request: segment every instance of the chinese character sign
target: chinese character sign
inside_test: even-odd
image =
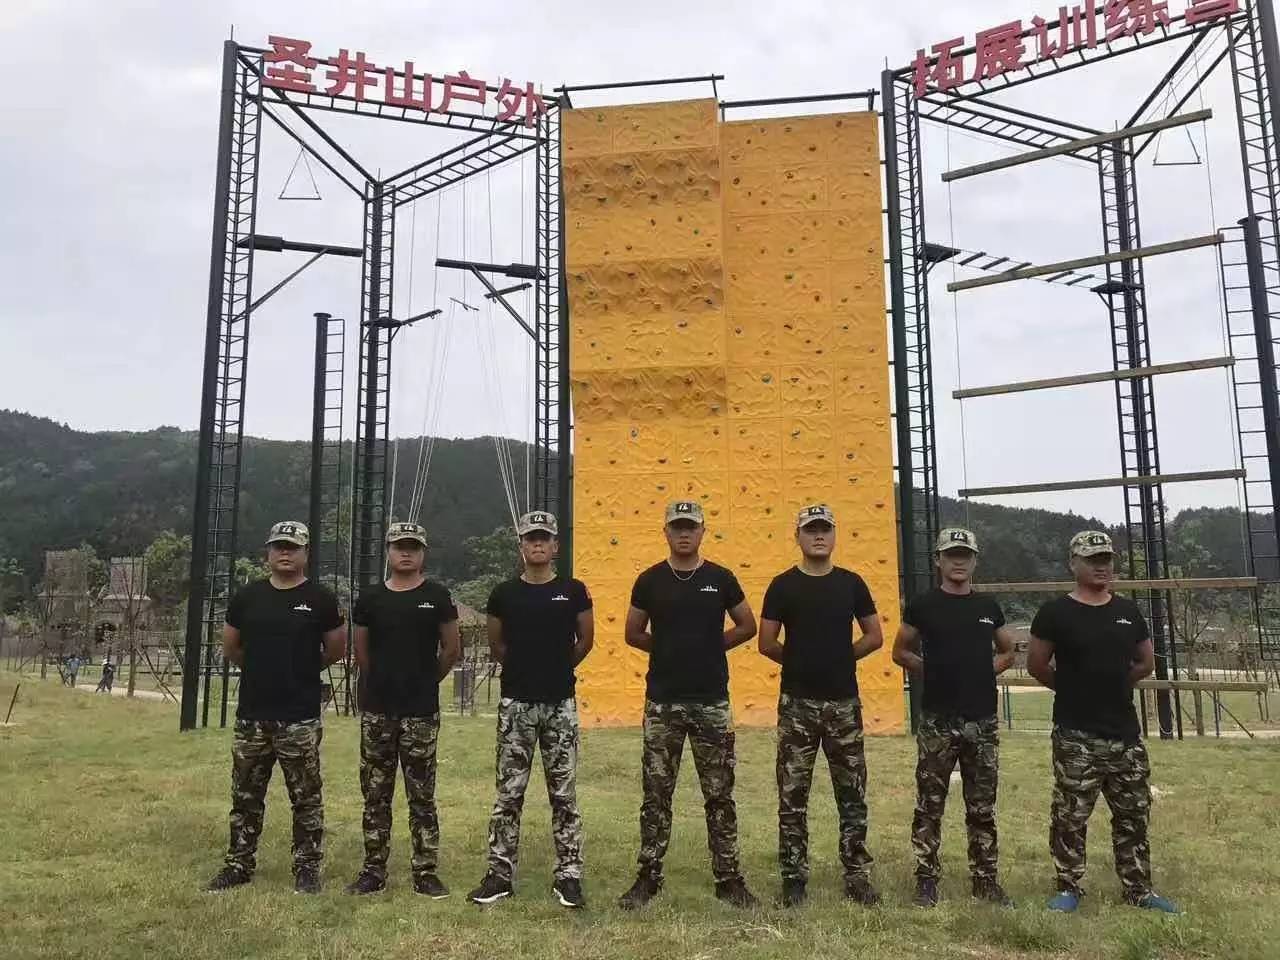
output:
[[[918,50],[914,65],[915,93],[920,98],[932,91],[946,92],[971,81],[989,81],[1038,63],[1132,37],[1144,37],[1172,28],[1174,19],[1170,12],[1170,0],[1085,0],[1060,7],[1054,17],[1033,16],[1029,21],[1015,20],[977,33],[972,46],[972,69],[967,71],[969,51],[964,36],[945,41]],[[1186,0],[1183,17],[1186,27],[1201,27],[1240,13],[1240,0]]]
[[[416,73],[414,61],[405,61],[401,70],[388,66],[379,68],[363,51],[351,52],[345,47],[329,58],[314,57],[310,41],[272,35],[268,39],[271,48],[264,53],[263,86],[290,92],[343,97],[359,102],[371,101],[428,112],[445,113],[458,109],[458,104],[477,104],[481,113],[491,100],[499,122],[512,122],[520,118],[526,127],[532,127],[546,110],[545,103],[530,81],[520,86],[504,77],[495,93],[485,81],[473,78],[465,69],[439,77]]]

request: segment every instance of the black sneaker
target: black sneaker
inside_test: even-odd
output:
[[[434,900],[441,900],[449,897],[450,892],[435,873],[425,873],[420,875],[415,875],[413,879],[413,885],[416,893],[429,897]]]
[[[304,868],[298,870],[295,874],[294,892],[304,894],[317,894],[321,892],[321,883],[318,870],[311,868]]]
[[[251,875],[245,871],[238,868],[224,866],[214,878],[206,885],[205,890],[209,892],[222,892],[251,882]]]
[[[975,899],[1007,907],[1014,907],[1014,902],[995,879],[989,878],[974,878],[972,882],[972,895]]]
[[[938,904],[939,900],[937,881],[930,878],[917,878],[916,887],[912,900],[913,905],[923,908],[932,908]]]
[[[804,881],[797,879],[784,879],[782,886],[782,892],[780,902],[782,906],[787,908],[800,906],[806,901],[807,897],[806,885]]]
[[[556,881],[553,886],[553,890],[561,906],[572,909],[585,908],[586,902],[581,887],[581,881],[576,878],[564,878]]]
[[[629,890],[620,897],[618,905],[622,910],[635,910],[644,906],[659,893],[663,884],[663,877],[641,872]]]
[[[513,894],[511,881],[501,879],[490,873],[485,875],[480,885],[469,893],[467,899],[471,902],[484,905],[490,904]]]
[[[871,884],[868,878],[859,876],[845,879],[845,898],[856,902],[866,907],[877,906],[881,901],[881,896]]]
[[[383,891],[386,887],[385,876],[366,870],[362,870],[356,879],[345,887],[345,893],[351,895],[368,895]]]
[[[759,906],[759,902],[747,887],[744,880],[740,877],[725,881],[720,881],[715,884],[715,897],[736,907],[746,909],[753,909]]]

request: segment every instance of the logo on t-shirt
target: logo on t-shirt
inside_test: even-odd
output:
[[[1132,625],[1132,621],[1124,618],[1119,618],[1114,622],[1119,625]]]
[[[307,612],[312,612],[312,608],[306,604],[303,603],[291,608],[296,611]]]
[[[987,617],[979,618],[978,622],[984,624],[989,625],[994,627],[994,619]]]
[[[717,587],[713,585],[709,584],[701,588],[700,592],[717,593],[719,592]]]
[[[570,599],[566,595],[560,594],[552,598],[553,601],[567,601]]]
[[[429,602],[424,602],[418,605],[418,609],[427,609],[431,610],[435,609],[434,605]]]

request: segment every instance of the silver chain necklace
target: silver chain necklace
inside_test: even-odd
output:
[[[703,564],[702,558],[692,570],[688,571],[686,575],[682,576],[680,571],[676,570],[668,558],[667,561],[669,568],[676,579],[682,582],[687,582],[694,577]]]

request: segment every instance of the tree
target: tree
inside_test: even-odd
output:
[[[452,590],[455,600],[479,610],[484,610],[491,592],[497,584],[519,572],[520,564],[514,529],[509,526],[502,526],[485,535],[467,538],[463,543],[468,579],[453,585]]]
[[[235,560],[233,575],[232,591],[254,581],[269,578],[270,570],[265,561],[242,557]]]
[[[21,605],[25,591],[24,572],[18,560],[6,557],[0,557],[0,617],[17,612]]]
[[[147,572],[148,592],[156,609],[171,619],[188,595],[190,586],[191,540],[189,535],[177,535],[170,529],[160,533],[144,551]]]

